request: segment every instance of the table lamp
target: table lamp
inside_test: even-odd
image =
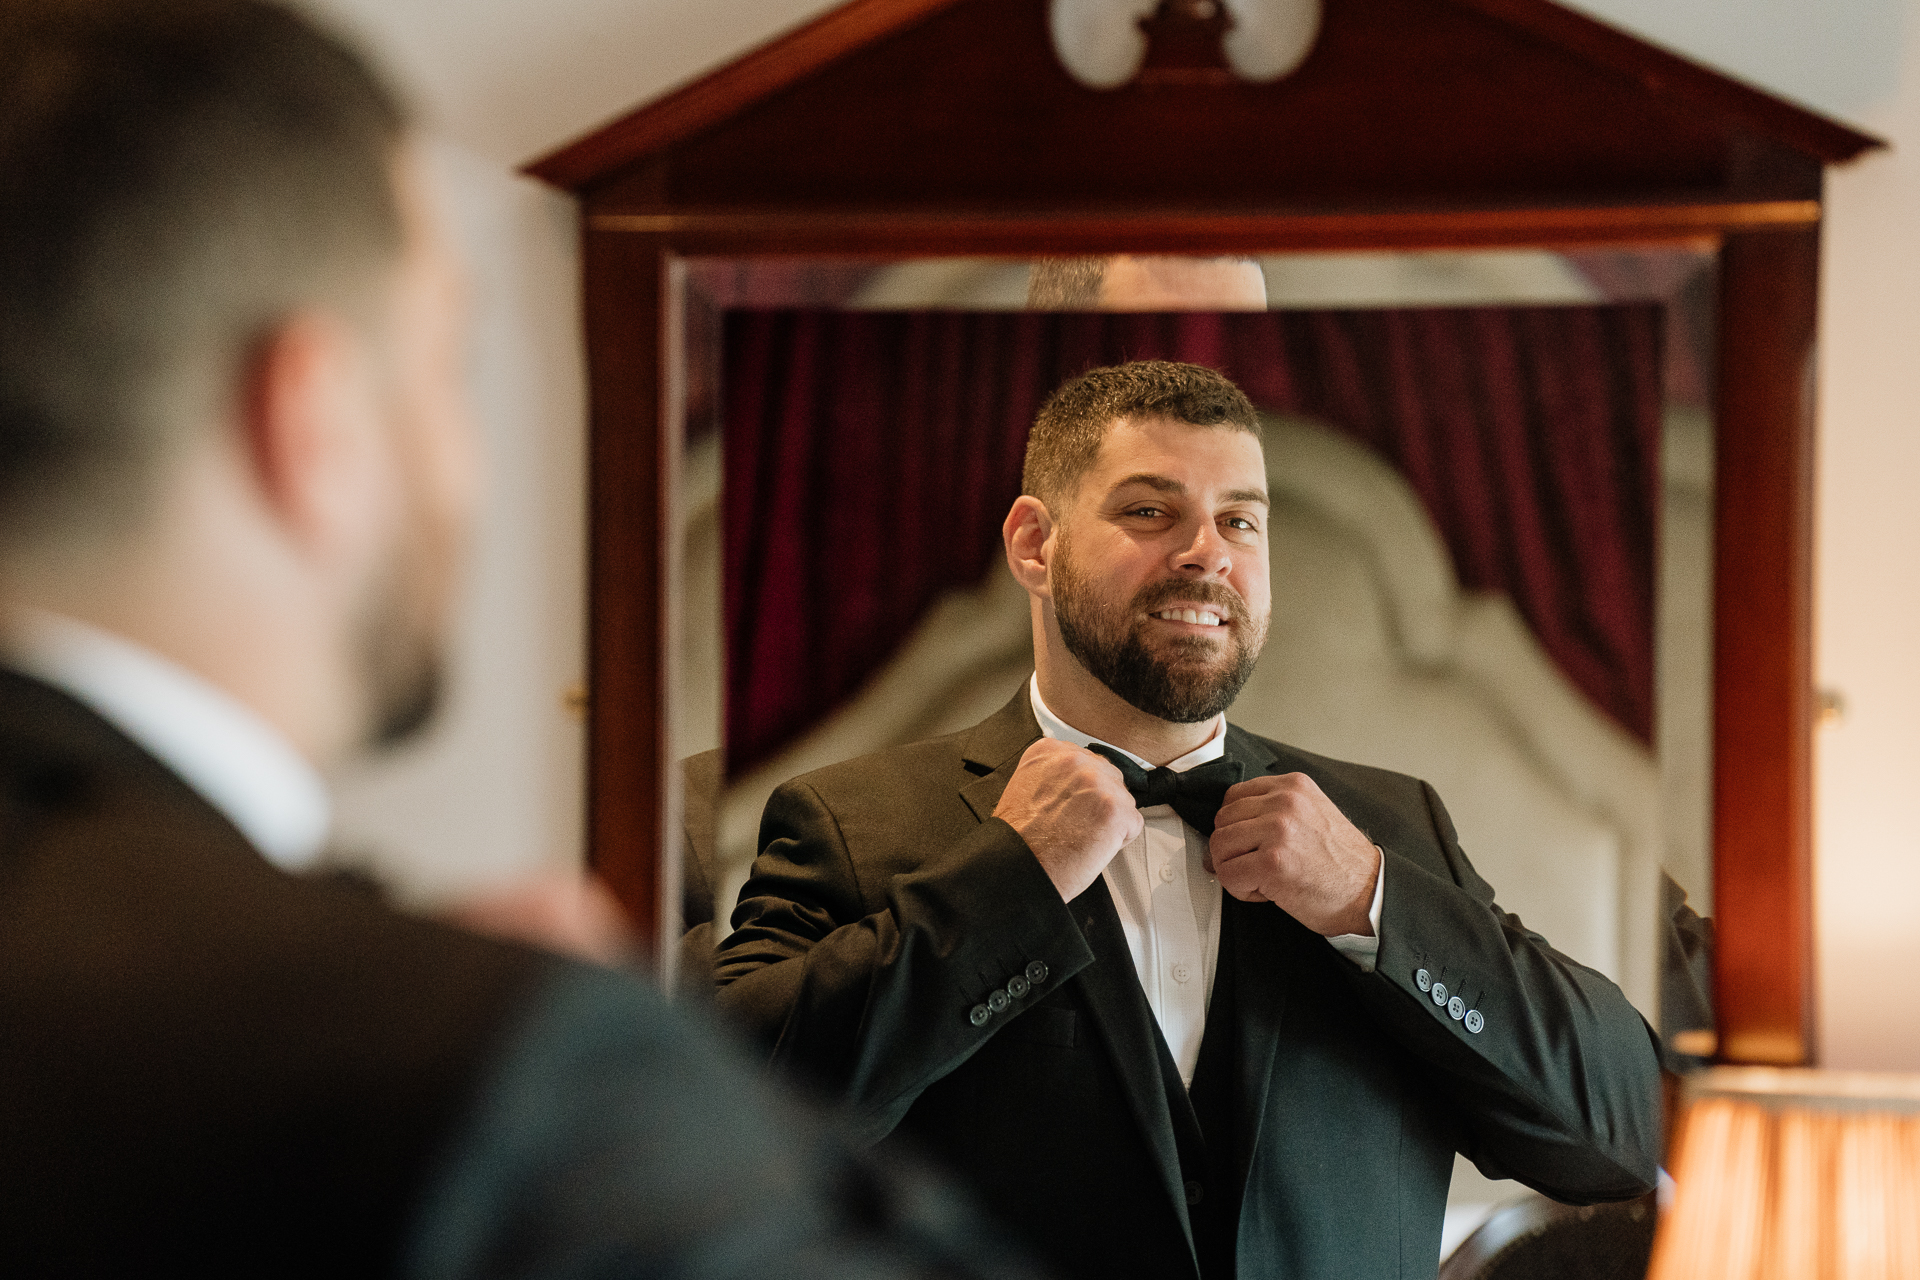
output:
[[[1687,1081],[1672,1169],[1676,1193],[1656,1236],[1648,1280],[1903,1280],[1920,1277],[1920,1076],[1767,1068],[1722,1067],[1705,1070]]]

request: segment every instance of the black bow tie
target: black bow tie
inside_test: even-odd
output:
[[[1244,763],[1223,757],[1182,772],[1176,772],[1164,766],[1148,770],[1142,768],[1123,753],[1104,744],[1094,743],[1088,748],[1113,763],[1121,772],[1128,788],[1141,808],[1169,804],[1181,818],[1203,835],[1212,835],[1215,817],[1227,790],[1241,781],[1244,773]]]

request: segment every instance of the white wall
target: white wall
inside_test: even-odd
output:
[[[1920,828],[1913,811],[1920,794],[1920,500],[1920,377],[1920,21],[1914,21],[1902,39],[1900,88],[1858,116],[1866,127],[1893,142],[1894,149],[1833,176],[1824,269],[1817,631],[1820,680],[1845,696],[1846,715],[1819,736],[1817,799],[1820,988],[1826,1061],[1865,1068],[1920,1069],[1920,990],[1902,979],[1920,967]]]
[[[381,865],[423,897],[443,896],[466,884],[578,856],[580,733],[558,700],[582,669],[582,403],[576,337],[573,232],[564,201],[510,175],[515,165],[829,7],[815,0],[306,0],[364,37],[415,92],[444,138],[450,190],[477,263],[482,318],[476,384],[496,464],[495,495],[464,628],[455,711],[433,742],[342,789],[342,829],[385,852]],[[1819,737],[1818,835],[1821,987],[1826,1060],[1842,1065],[1920,1067],[1920,917],[1920,825],[1906,811],[1920,784],[1920,428],[1920,41],[1920,0],[1584,0],[1580,7],[1738,76],[1882,134],[1896,148],[1834,175],[1829,210],[1822,347],[1818,631],[1820,681],[1844,693],[1849,713]]]
[[[577,236],[572,200],[505,173],[499,165],[455,144],[442,143],[433,150],[434,169],[468,260],[474,319],[469,378],[489,466],[488,491],[454,652],[449,706],[426,740],[339,779],[335,841],[343,860],[364,864],[410,899],[432,903],[542,868],[577,863],[581,846],[583,757],[581,725],[562,698],[584,675],[584,380],[577,330]]]

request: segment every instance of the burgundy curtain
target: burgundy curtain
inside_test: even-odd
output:
[[[735,773],[768,758],[860,689],[944,590],[977,583],[1000,559],[999,525],[1018,490],[1025,438],[1037,406],[1056,385],[1092,366],[1145,358],[1188,360],[1226,372],[1263,408],[1306,416],[1365,442],[1401,470],[1433,516],[1466,588],[1507,592],[1553,659],[1598,707],[1645,742],[1653,732],[1653,609],[1662,385],[1659,306],[1618,306],[1244,313],[1104,314],[745,310],[726,313],[722,382],[725,465],[728,762]]]

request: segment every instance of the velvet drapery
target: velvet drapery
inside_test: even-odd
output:
[[[1598,708],[1646,743],[1653,738],[1654,611],[1662,399],[1662,308],[1649,305],[1209,313],[859,312],[811,308],[727,311],[720,382],[724,448],[726,715],[728,769],[736,774],[771,756],[860,689],[943,591],[976,583],[1001,560],[999,527],[1019,485],[1026,434],[1041,402],[1060,383],[1092,366],[1146,358],[1185,360],[1222,370],[1262,409],[1305,416],[1367,444],[1401,471],[1431,513],[1466,589],[1507,592],[1552,659]]]

